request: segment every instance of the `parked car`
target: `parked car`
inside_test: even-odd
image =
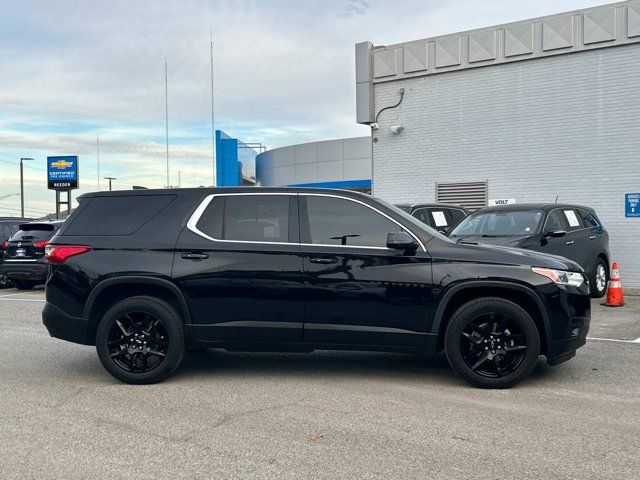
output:
[[[90,193],[78,197],[79,206],[46,247],[46,257],[51,264],[42,319],[51,336],[81,344],[94,345],[105,370],[121,381],[138,384],[157,382],[174,372],[188,349],[221,348],[231,350],[308,352],[319,348],[386,351],[432,355],[444,350],[454,370],[475,386],[497,388],[509,387],[527,377],[542,353],[552,366],[568,360],[585,341],[590,322],[589,288],[582,270],[574,261],[524,250],[455,242],[388,203],[357,192],[323,189],[283,188],[145,190]]]
[[[45,247],[63,222],[58,220],[52,222],[24,223],[19,225],[19,229],[8,241],[5,249],[3,262],[0,266],[0,270],[17,289],[28,290],[39,284],[45,283],[48,270],[48,265],[44,257]]]
[[[469,210],[463,207],[457,205],[437,203],[415,203],[413,204],[396,204],[397,207],[415,217],[427,225],[445,234],[447,234],[465,218],[469,214]]]
[[[19,230],[19,225],[33,219],[29,218],[13,217],[0,217],[0,266],[2,263],[5,249],[6,249],[8,239]],[[7,288],[12,286],[10,281],[4,274],[0,272],[0,289]]]
[[[522,248],[565,257],[578,263],[588,275],[592,297],[601,298],[606,291],[609,277],[609,236],[601,222],[592,208],[577,205],[545,204],[515,204],[504,206],[483,208],[470,215],[451,232],[450,238]]]

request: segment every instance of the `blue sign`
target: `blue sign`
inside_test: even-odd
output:
[[[640,217],[640,193],[626,193],[625,196],[625,217]]]
[[[47,174],[48,188],[55,190],[69,190],[78,188],[78,156],[56,156],[54,157],[47,157]]]

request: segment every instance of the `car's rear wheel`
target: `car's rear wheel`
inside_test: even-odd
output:
[[[606,292],[608,284],[609,278],[608,266],[603,259],[599,257],[594,270],[591,275],[590,280],[590,284],[591,294],[592,298],[599,298],[603,297]]]
[[[445,349],[447,357],[453,369],[472,385],[483,388],[508,388],[518,383],[528,376],[536,365],[540,351],[540,336],[534,320],[518,305],[508,300],[495,297],[483,297],[471,301],[461,306],[453,315],[447,327],[445,338]]]
[[[36,284],[35,282],[27,281],[23,281],[13,280],[13,283],[16,288],[20,290],[29,290],[33,289]]]
[[[9,279],[5,274],[0,274],[0,289],[10,288],[12,285],[12,283]]]
[[[180,365],[185,353],[185,337],[182,319],[174,307],[159,298],[146,296],[126,298],[112,306],[104,315],[99,324],[96,335],[96,349],[103,365],[111,375],[124,382],[134,384],[148,384],[162,381]]]

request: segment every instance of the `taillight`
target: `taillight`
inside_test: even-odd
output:
[[[38,248],[42,248],[49,244],[48,240],[41,240],[43,241],[38,241],[34,243],[34,247]]]
[[[63,264],[68,258],[90,251],[92,248],[91,246],[69,245],[45,245],[45,258],[48,263],[55,265]]]
[[[1,247],[3,250],[7,249],[8,244],[7,241],[3,241],[1,245]]]

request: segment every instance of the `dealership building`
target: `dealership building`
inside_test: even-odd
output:
[[[636,0],[436,37],[383,46],[367,42],[356,45],[357,122],[372,125],[372,193],[393,202],[445,201],[477,208],[496,198],[518,202],[553,202],[574,203],[593,207],[609,232],[612,259],[619,262],[624,286],[640,287],[640,217],[630,194],[640,192],[640,4]]]
[[[392,202],[443,202],[459,204],[474,209],[497,202],[547,202],[572,203],[593,207],[610,234],[611,260],[619,262],[624,287],[640,288],[640,209],[637,204],[640,190],[640,2],[634,0],[469,31],[381,46],[366,41],[355,46],[356,94],[356,121],[371,126],[371,136],[290,146],[263,152],[256,157],[256,182],[263,186],[303,185],[361,189]]]

